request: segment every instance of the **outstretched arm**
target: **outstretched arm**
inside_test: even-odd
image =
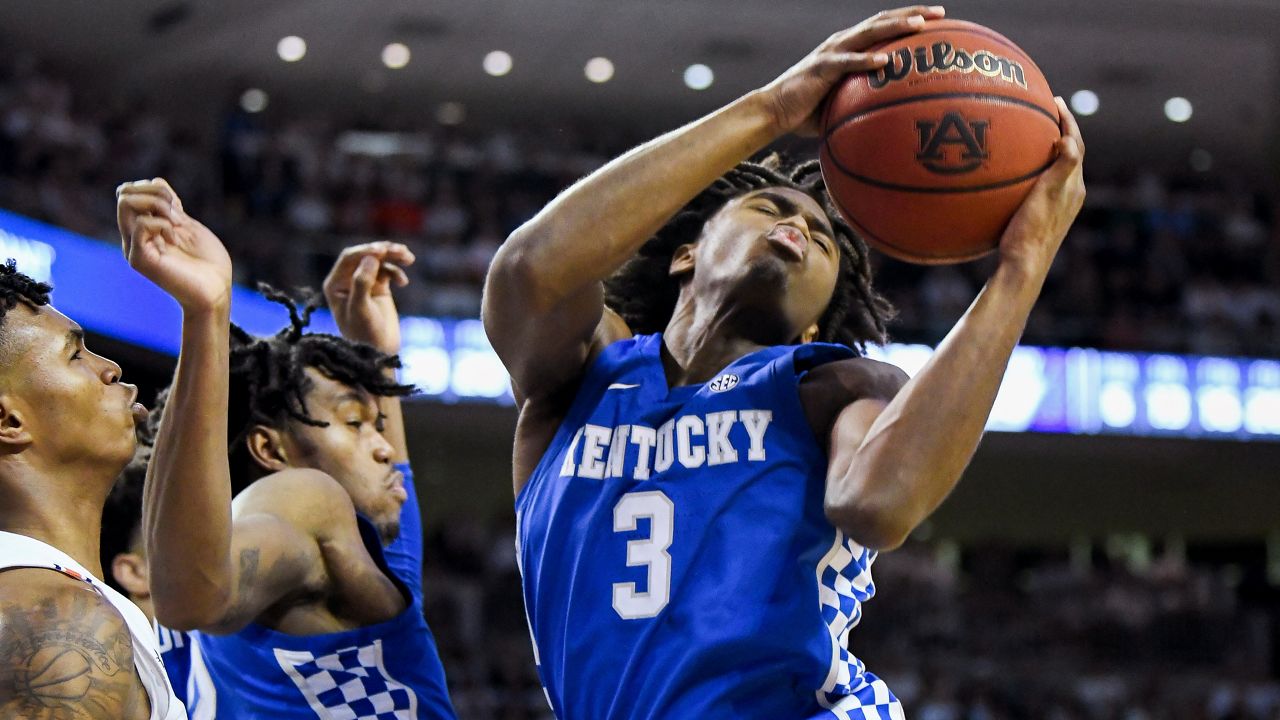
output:
[[[834,36],[775,81],[686,126],[666,134],[623,155],[569,188],[509,238],[493,260],[486,283],[483,317],[490,339],[523,396],[551,395],[579,375],[594,343],[607,342],[628,332],[620,320],[605,313],[601,283],[633,256],[644,242],[693,197],[726,171],[785,133],[816,127],[816,110],[832,86],[846,74],[873,69],[888,59],[862,52],[882,40],[919,30],[926,18],[942,17],[941,8],[918,6],[884,12]]]
[[[159,621],[178,630],[216,627],[227,622],[229,614],[243,615],[246,609],[262,608],[290,586],[306,579],[318,554],[314,540],[290,531],[288,525],[268,517],[252,520],[233,545],[227,436],[229,379],[229,333],[231,262],[220,241],[207,228],[183,212],[180,200],[163,179],[124,184],[118,190],[118,219],[124,252],[133,268],[165,290],[181,305],[183,316],[181,349],[174,380],[155,442],[144,493],[143,533],[148,553],[153,600]],[[262,568],[271,568],[273,584],[262,581]]]
[[[401,350],[400,318],[391,291],[392,287],[404,287],[409,281],[404,269],[414,262],[415,256],[405,245],[391,242],[375,242],[352,246],[343,250],[324,282],[323,288],[328,305],[343,336],[350,340],[366,343],[389,355],[398,355]],[[392,460],[403,473],[407,499],[401,510],[400,535],[384,549],[388,564],[420,600],[422,588],[423,547],[419,503],[408,451],[400,397],[390,396],[377,399],[382,416],[382,433],[393,448]],[[395,370],[387,369],[388,378],[395,380]]]
[[[391,290],[392,286],[403,287],[410,282],[403,268],[412,264],[416,258],[406,245],[389,242],[373,242],[345,248],[324,281],[323,290],[328,305],[343,337],[353,341],[366,343],[389,355],[399,355],[401,348],[400,319]],[[407,463],[409,458],[399,397],[379,397],[378,402],[383,422],[381,431],[393,449],[392,461],[398,464]],[[395,369],[387,369],[389,379],[395,380]]]
[[[910,532],[940,504],[955,486],[977,447],[1010,358],[1056,254],[1084,201],[1082,173],[1084,146],[1074,119],[1060,97],[1058,103],[1063,136],[1056,144],[1058,159],[1042,176],[1002,236],[998,268],[968,310],[921,370],[894,395],[892,390],[848,404],[832,426],[826,504],[827,518],[864,546],[881,549],[899,546]]]

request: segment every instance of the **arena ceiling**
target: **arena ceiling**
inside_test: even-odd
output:
[[[142,91],[176,112],[206,113],[250,85],[269,92],[273,111],[321,107],[359,114],[384,113],[412,122],[432,122],[436,107],[447,100],[464,103],[470,123],[539,121],[553,127],[570,119],[650,131],[672,127],[772,78],[832,31],[878,9],[864,0],[434,0],[175,0],[72,1],[0,4],[0,43],[48,58],[97,87],[129,96]],[[1001,31],[1027,50],[1061,94],[1088,87],[1101,97],[1101,110],[1083,122],[1092,162],[1125,166],[1136,160],[1184,166],[1192,148],[1207,148],[1219,163],[1265,171],[1280,159],[1280,0],[959,0],[948,5],[949,16],[977,21]],[[681,81],[685,66],[704,62],[716,72],[716,84],[704,91],[689,90]],[[611,82],[598,85],[584,80],[583,63],[592,56],[610,57],[617,70]],[[391,71],[380,64],[381,47],[397,40],[410,46],[413,60],[403,70]],[[287,64],[276,56],[276,42],[285,35],[303,36],[309,48],[303,61]],[[1195,110],[1189,123],[1175,125],[1163,117],[1163,102],[1172,95],[1190,98]],[[509,52],[515,67],[506,77],[488,77],[481,68],[482,57],[494,48]]]

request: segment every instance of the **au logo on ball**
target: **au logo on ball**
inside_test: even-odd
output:
[[[916,125],[919,137],[919,148],[915,158],[930,172],[949,175],[961,174],[977,170],[989,156],[987,147],[989,120],[968,120],[957,112],[948,112],[939,120],[917,120]]]

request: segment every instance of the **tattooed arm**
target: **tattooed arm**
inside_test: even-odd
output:
[[[0,572],[0,664],[0,717],[30,720],[132,720],[149,717],[149,701],[134,668],[131,637],[122,615],[88,585],[45,569],[16,569]]]
[[[315,539],[283,519],[269,513],[251,512],[233,520],[231,536],[231,556],[230,592],[211,614],[193,623],[185,617],[172,618],[183,622],[176,626],[167,622],[170,618],[160,612],[160,606],[156,604],[158,620],[170,627],[183,630],[199,630],[214,634],[225,634],[238,631],[269,609],[287,601],[290,597],[312,591],[322,583],[323,566]]]
[[[229,593],[210,612],[195,621],[179,614],[175,617],[165,616],[157,603],[157,619],[171,628],[222,634],[236,632],[272,609],[286,609],[293,600],[327,594],[331,582],[320,546],[338,539],[359,538],[349,497],[333,479],[321,472],[291,469],[273,474],[254,483],[237,497],[232,506]]]
[[[381,577],[381,572],[364,549],[350,496],[333,478],[322,472],[305,469],[286,469],[254,482],[237,496],[232,507],[230,593],[213,613],[191,628],[218,635],[238,631],[252,621],[271,623],[292,608],[321,599],[331,604],[351,586],[369,582],[369,575]],[[372,597],[356,592],[363,600],[364,609],[385,619],[403,609],[404,603],[397,591]]]

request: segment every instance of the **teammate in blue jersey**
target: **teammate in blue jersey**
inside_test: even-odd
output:
[[[492,344],[511,373],[520,411],[514,453],[518,551],[535,654],[550,704],[561,720],[902,718],[903,710],[887,686],[847,651],[847,636],[874,590],[870,569],[877,552],[897,546],[953,489],[979,440],[1002,374],[1061,242],[1083,202],[1082,143],[1073,119],[1059,99],[1063,137],[1056,145],[1058,159],[1043,175],[1001,238],[999,265],[969,310],[912,380],[892,366],[859,357],[854,347],[883,340],[888,306],[872,289],[866,248],[832,209],[814,164],[740,163],[786,133],[814,130],[820,103],[840,77],[881,66],[886,58],[865,51],[886,39],[914,32],[943,9],[921,6],[884,12],[834,36],[770,84],[612,161],[566,191],[510,237],[490,265],[483,318]]]
[[[196,647],[211,680],[214,697],[200,699],[224,718],[454,718],[440,660],[422,611],[422,538],[416,494],[409,466],[399,399],[411,389],[394,379],[401,336],[390,285],[408,282],[402,267],[414,259],[402,244],[376,243],[346,249],[325,281],[325,294],[343,337],[305,333],[311,312],[274,293],[268,296],[287,304],[292,323],[274,337],[255,338],[229,325],[231,262],[216,235],[185,213],[168,183],[158,180],[125,184],[118,192],[120,230],[129,264],[171,294],[183,308],[182,346],[174,381],[163,404],[144,499],[143,523],[155,616],[170,629],[198,630]]]

